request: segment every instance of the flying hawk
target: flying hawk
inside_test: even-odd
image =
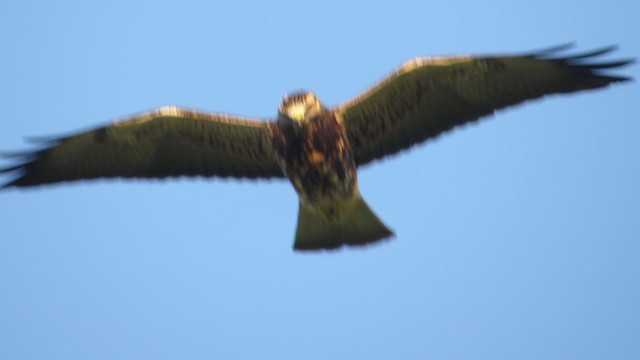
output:
[[[0,169],[0,173],[16,173],[17,177],[2,187],[26,187],[59,182],[99,178],[161,178],[183,176],[258,178],[288,178],[299,197],[299,214],[294,246],[295,250],[335,249],[344,245],[360,246],[391,237],[393,233],[378,218],[364,201],[358,189],[357,174],[358,167],[406,149],[451,129],[491,114],[496,110],[549,94],[574,92],[600,88],[632,78],[610,74],[605,70],[625,66],[634,60],[598,62],[593,59],[612,51],[612,47],[577,55],[561,56],[559,52],[566,49],[567,45],[536,52],[511,56],[474,56],[426,57],[410,60],[384,79],[354,98],[333,108],[326,108],[312,91],[286,95],[279,106],[277,119],[268,121],[197,111],[171,106],[163,107],[125,119],[104,127],[70,136],[42,141],[42,149],[4,156],[19,159],[17,164]]]

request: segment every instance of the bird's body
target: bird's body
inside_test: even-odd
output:
[[[345,129],[335,114],[322,107],[316,114],[312,114],[308,119],[294,120],[287,118],[285,114],[281,114],[278,121],[270,123],[270,129],[272,136],[275,156],[284,172],[291,182],[299,196],[302,203],[318,206],[353,196],[357,191],[357,179],[356,166],[353,151]],[[310,92],[297,94],[287,97],[283,102],[284,107],[291,101],[299,98],[301,102],[318,101],[316,96]]]
[[[320,102],[316,95],[310,92],[302,92],[285,97],[281,105],[278,120],[270,124],[275,157],[298,194],[300,203],[298,227],[295,246],[298,249],[334,248],[346,244],[362,244],[376,241],[389,236],[393,233],[383,225],[362,199],[358,189],[355,156],[344,126],[337,113],[326,109]]]
[[[288,178],[299,196],[299,215],[294,248],[298,250],[334,249],[344,245],[363,245],[390,237],[393,233],[375,216],[358,191],[357,170],[360,166],[396,153],[454,128],[492,114],[495,110],[554,93],[567,93],[602,88],[631,78],[608,74],[603,71],[629,64],[632,60],[592,63],[592,58],[610,52],[613,47],[578,55],[558,57],[554,54],[567,47],[559,47],[535,53],[512,56],[462,56],[414,59],[406,63],[389,76],[353,99],[333,108],[325,108],[314,93],[302,92],[286,96],[280,105],[277,120],[265,121],[171,107],[165,107],[126,119],[105,127],[71,136],[45,141],[42,150],[9,155],[23,160],[15,165],[0,169],[0,173],[17,172],[19,176],[2,187],[24,187],[66,181],[100,178],[160,178],[180,176],[209,176],[251,178]]]

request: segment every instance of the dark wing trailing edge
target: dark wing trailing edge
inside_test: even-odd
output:
[[[174,107],[163,107],[115,123],[111,125],[71,136],[43,141],[44,149],[18,154],[7,154],[3,156],[20,159],[23,163],[0,169],[0,173],[17,172],[18,177],[2,187],[31,186],[57,182],[99,178],[160,178],[182,176],[189,176],[257,178],[285,177],[274,158],[267,122],[195,111]]]
[[[360,165],[396,153],[413,145],[434,137],[448,130],[491,114],[498,109],[554,93],[567,93],[604,87],[612,83],[627,81],[629,77],[612,75],[603,71],[612,68],[616,68],[632,63],[632,59],[607,62],[592,62],[593,58],[611,52],[616,47],[610,47],[582,54],[564,57],[556,55],[558,51],[566,49],[567,45],[518,56],[497,56],[479,57],[469,56],[418,58],[406,63],[389,76],[360,95],[336,108],[342,116],[355,153],[356,163]]]

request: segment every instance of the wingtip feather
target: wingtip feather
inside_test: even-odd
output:
[[[528,52],[521,55],[524,57],[545,57],[545,55],[555,54],[563,51],[567,50],[576,46],[576,42],[574,41],[553,46]]]

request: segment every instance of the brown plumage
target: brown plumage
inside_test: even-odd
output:
[[[336,248],[345,245],[362,245],[388,237],[393,234],[375,215],[361,197],[357,185],[357,175],[354,154],[345,128],[338,114],[325,108],[312,92],[303,92],[286,96],[280,106],[278,120],[270,124],[273,142],[274,154],[299,196],[299,215],[294,248],[298,250],[311,250]]]
[[[295,248],[303,250],[329,249],[347,245],[364,245],[393,235],[367,206],[358,191],[356,168],[435,137],[448,130],[491,114],[496,110],[550,94],[575,92],[606,87],[610,84],[628,81],[629,77],[610,74],[606,70],[628,65],[632,60],[593,62],[594,58],[612,51],[613,47],[573,56],[557,56],[564,46],[533,53],[513,56],[465,56],[418,58],[407,62],[376,85],[337,107],[326,109],[313,93],[298,93],[285,98],[280,106],[278,118],[270,122],[171,107],[164,107],[93,130],[70,136],[42,141],[42,148],[35,151],[4,155],[17,160],[17,164],[0,169],[0,173],[14,173],[18,176],[2,187],[21,187],[94,178],[160,178],[182,176],[257,178],[289,178],[300,197],[300,213]]]

